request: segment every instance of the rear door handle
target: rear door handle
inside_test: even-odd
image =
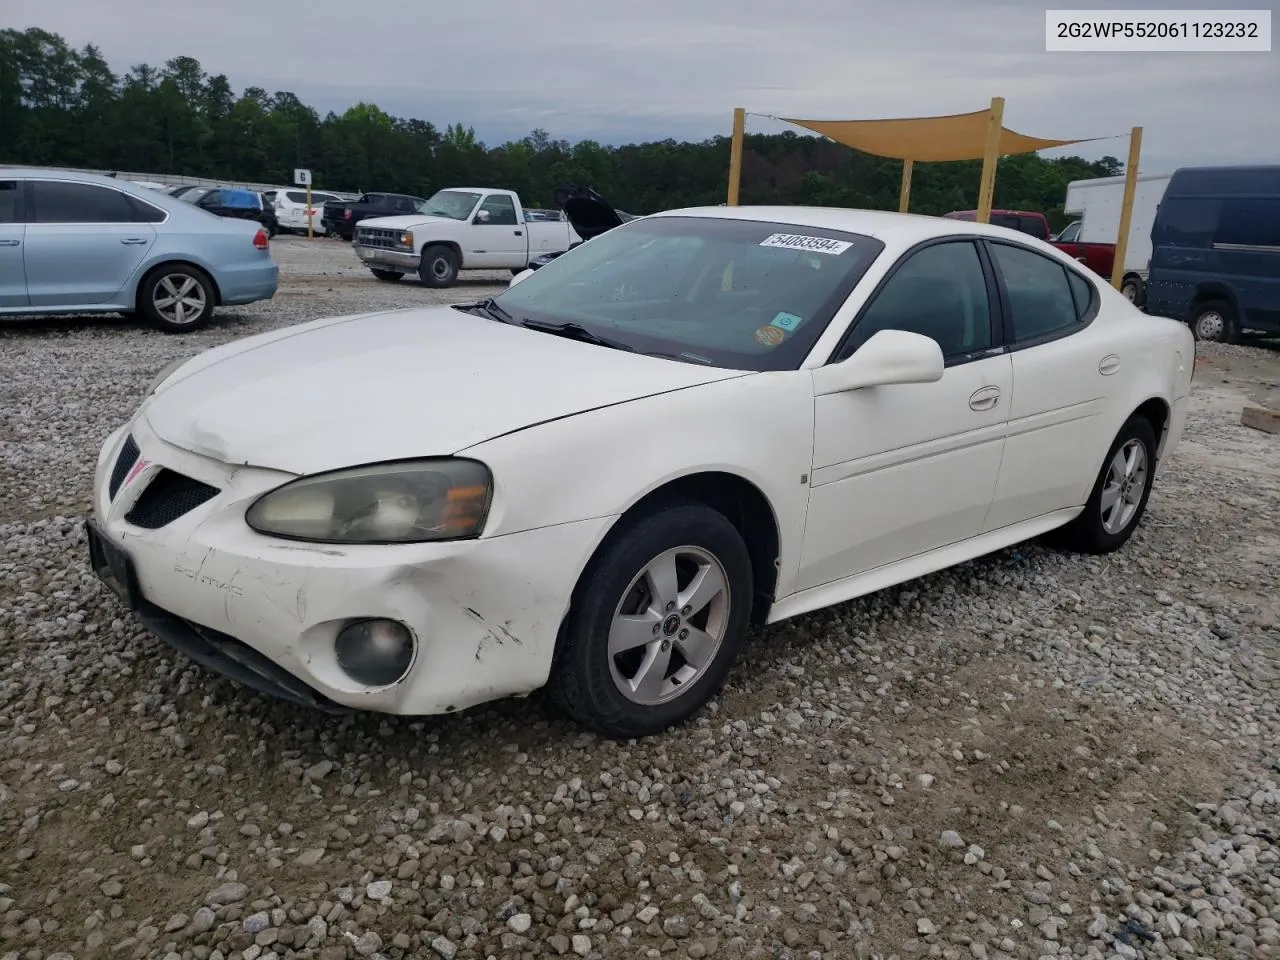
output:
[[[126,245],[137,245],[146,244],[148,241],[144,238],[123,238],[120,242]]]
[[[1113,375],[1119,369],[1121,361],[1119,355],[1111,354],[1103,358],[1099,363],[1098,367],[1099,373],[1105,376]]]
[[[11,247],[15,247],[20,245],[20,241],[16,239],[4,239],[0,241],[0,246]]]
[[[974,392],[969,399],[969,406],[975,411],[981,412],[990,410],[997,406],[1000,396],[1000,389],[995,386],[986,386]]]

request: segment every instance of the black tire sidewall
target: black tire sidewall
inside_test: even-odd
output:
[[[658,509],[617,527],[595,554],[575,591],[562,648],[552,671],[556,698],[578,721],[604,734],[618,738],[637,738],[657,733],[683,722],[700,710],[722,688],[748,629],[753,593],[752,567],[748,550],[736,528],[721,514],[699,503],[683,502]],[[713,554],[723,566],[730,586],[730,613],[724,636],[711,667],[678,698],[657,706],[636,705],[618,690],[609,667],[608,637],[616,607],[640,570],[662,552],[680,546],[696,546]]]
[[[378,281],[391,283],[400,281],[404,275],[402,272],[389,270],[371,268],[372,274]]]
[[[186,266],[161,266],[148,273],[139,288],[138,305],[141,312],[153,326],[167,333],[182,333],[192,331],[204,325],[214,311],[214,293],[211,281],[201,270]],[[201,284],[205,299],[205,309],[195,320],[179,325],[172,324],[158,313],[154,303],[155,289],[162,278],[177,275],[188,276]]]
[[[456,282],[459,270],[458,256],[448,247],[440,245],[427,246],[422,255],[419,272],[421,281],[428,287],[437,288],[444,288],[451,287]],[[442,257],[448,262],[450,269],[448,276],[444,279],[437,278],[431,268],[433,263]]]
[[[1134,533],[1143,519],[1152,490],[1157,462],[1157,440],[1150,423],[1144,416],[1133,416],[1124,424],[1106,454],[1085,509],[1080,518],[1081,526],[1079,530],[1084,547],[1092,552],[1109,552],[1122,546]],[[1138,509],[1129,523],[1123,530],[1113,534],[1106,531],[1102,523],[1101,497],[1112,460],[1120,448],[1133,439],[1140,439],[1147,451],[1147,476]]]

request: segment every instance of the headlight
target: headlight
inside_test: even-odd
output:
[[[406,231],[401,234],[400,241],[401,245],[411,250],[414,248],[414,234],[410,231]]]
[[[260,497],[245,513],[246,524],[259,533],[283,538],[328,543],[373,544],[410,543],[466,539],[478,536],[487,515],[492,485],[488,467],[474,460],[443,458],[366,466],[307,477],[290,482]]]
[[[148,386],[146,396],[152,395],[162,384],[166,380],[180,367],[186,363],[188,359],[184,358],[175,360],[165,366],[153,379]]]

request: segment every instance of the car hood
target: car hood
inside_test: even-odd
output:
[[[605,406],[748,374],[613,350],[513,326],[443,306],[337,318],[226,345],[194,359],[177,371],[144,406],[144,416],[157,437],[180,448],[224,462],[304,474],[381,461],[454,453],[497,436]]]
[[[562,209],[573,228],[584,241],[603,233],[633,218],[613,207],[611,203],[591,188],[572,184],[556,189],[555,194],[556,204]]]
[[[428,226],[443,223],[457,224],[461,222],[450,218],[418,214],[409,214],[385,217],[369,218],[361,220],[358,226],[399,230],[407,230],[421,226]]]

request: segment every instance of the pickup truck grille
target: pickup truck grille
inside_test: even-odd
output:
[[[400,241],[402,231],[383,228],[362,227],[357,227],[356,242],[367,247],[390,249],[404,249]]]

